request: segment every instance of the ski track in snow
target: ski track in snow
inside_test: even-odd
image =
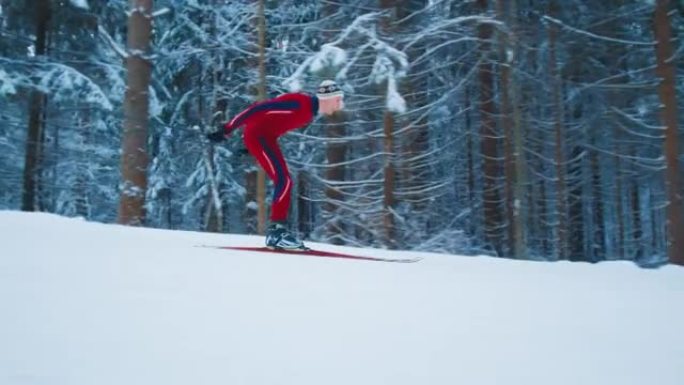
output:
[[[194,247],[198,245],[262,246],[260,237],[157,230],[100,224],[50,215],[0,211],[0,384],[98,385],[245,384],[253,385],[302,384],[417,384],[626,385],[631,384],[684,385],[684,334],[679,326],[684,318],[684,268],[671,266],[646,271],[626,262],[596,264],[545,263],[349,248],[311,244],[318,249],[384,257],[425,257],[421,262],[409,264],[371,262],[261,253],[248,253]]]

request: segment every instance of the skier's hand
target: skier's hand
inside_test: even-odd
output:
[[[206,135],[207,139],[210,141],[214,143],[218,143],[223,141],[224,139],[225,141],[225,135],[223,130],[220,130]]]
[[[246,147],[245,147],[241,145],[234,150],[235,155],[239,157],[245,156],[245,155],[249,154],[249,152]]]

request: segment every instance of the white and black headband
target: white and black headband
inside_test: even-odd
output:
[[[343,95],[343,92],[339,86],[335,82],[330,80],[326,80],[321,83],[318,88],[316,93],[318,98],[328,98],[336,96],[340,96]]]

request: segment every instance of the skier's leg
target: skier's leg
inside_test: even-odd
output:
[[[248,150],[254,157],[275,185],[270,218],[272,222],[286,223],[291,197],[292,181],[290,177],[288,169],[275,137],[265,135],[261,135],[251,130],[246,130],[244,137],[245,144]]]
[[[267,232],[266,243],[268,247],[287,250],[307,250],[304,245],[295,235],[288,231],[286,223],[291,197],[292,182],[285,162],[277,142],[277,138],[268,131],[251,129],[247,127],[244,134],[244,140],[247,148],[274,183],[274,193],[270,216],[271,224]]]
[[[275,138],[265,137],[261,137],[259,140],[268,160],[271,164],[275,171],[274,186],[274,191],[271,210],[271,221],[274,222],[286,223],[291,200],[292,181],[284,158]]]

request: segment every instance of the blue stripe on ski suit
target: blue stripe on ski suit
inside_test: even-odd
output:
[[[266,154],[274,165],[277,179],[275,185],[273,198],[273,202],[277,201],[280,195],[284,189],[289,176],[279,161],[279,159],[263,137],[259,137],[259,141]]]

